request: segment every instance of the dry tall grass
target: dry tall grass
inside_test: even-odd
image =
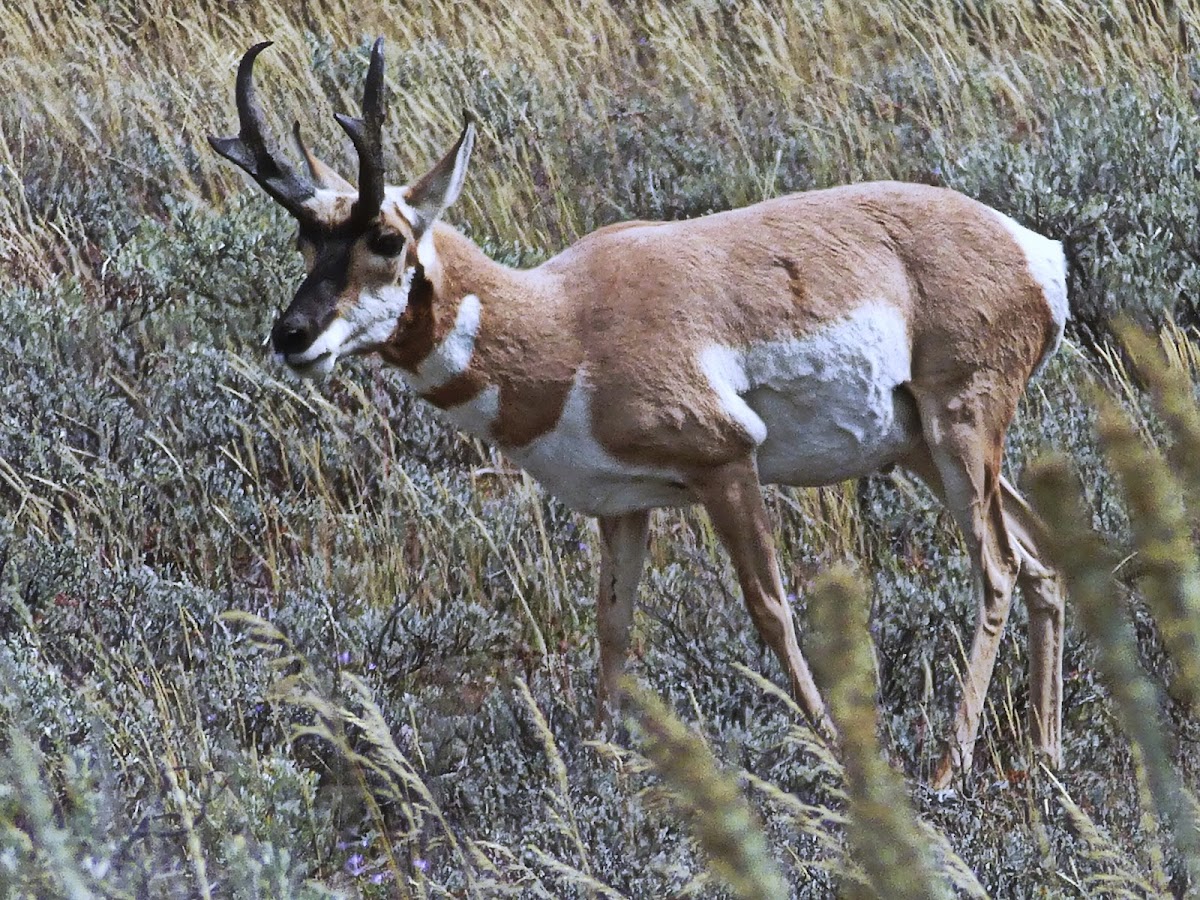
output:
[[[0,161],[5,173],[0,198],[0,246],[39,280],[65,266],[92,275],[97,263],[77,241],[79,212],[26,194],[20,174],[36,166],[50,184],[124,173],[152,211],[160,194],[216,200],[242,187],[237,175],[206,150],[203,135],[227,130],[233,120],[231,79],[240,52],[263,37],[278,43],[263,63],[268,110],[279,134],[298,116],[338,162],[346,162],[348,145],[332,126],[331,111],[355,108],[359,71],[329,59],[327,47],[364,48],[371,35],[387,35],[392,66],[389,141],[396,179],[419,169],[452,136],[462,105],[483,106],[481,152],[457,218],[498,243],[551,250],[597,224],[577,201],[583,191],[606,220],[630,214],[620,180],[627,125],[649,115],[630,99],[657,97],[709,139],[727,144],[724,202],[735,205],[806,185],[781,183],[777,176],[783,146],[764,145],[754,125],[766,119],[820,163],[813,182],[926,174],[908,171],[887,132],[913,124],[962,145],[1006,122],[1016,137],[1042,127],[1039,93],[1070,73],[1099,84],[1181,71],[1183,33],[1200,19],[1191,3],[987,2],[831,2],[815,6],[754,1],[731,6],[708,2],[622,4],[593,0],[560,8],[523,0],[507,3],[430,2],[419,6],[320,2],[291,7],[178,0],[164,7],[131,1],[65,5],[52,11],[31,0],[14,0],[0,9],[0,87],[4,92]],[[585,134],[608,153],[609,179],[580,185],[570,140],[546,138]],[[889,94],[871,75],[919,69],[925,90],[910,96],[911,81]],[[506,86],[541,85],[537,95],[506,95]]]

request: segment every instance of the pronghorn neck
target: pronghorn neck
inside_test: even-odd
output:
[[[400,368],[411,388],[439,408],[450,411],[457,424],[481,437],[520,442],[521,435],[507,435],[508,423],[494,433],[491,426],[498,412],[499,396],[513,397],[513,385],[532,388],[542,379],[539,367],[544,347],[554,356],[568,341],[558,332],[554,304],[534,272],[510,269],[488,258],[471,240],[455,230],[439,223],[419,243],[407,308],[389,342],[379,351],[386,361]],[[554,366],[554,376],[561,375],[562,366]],[[486,408],[470,410],[472,404]]]
[[[420,239],[411,266],[405,276],[409,282],[407,306],[392,335],[381,350],[382,356],[390,363],[400,368],[413,389],[423,394],[436,390],[469,368],[481,321],[484,298],[492,292],[474,286],[470,277],[462,277],[463,266],[455,264],[464,251],[459,245],[475,248],[467,238],[440,223]],[[501,268],[478,253],[483,259],[467,269],[482,272],[487,268]]]

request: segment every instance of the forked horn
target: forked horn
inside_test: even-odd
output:
[[[374,43],[364,91],[362,119],[335,113],[335,118],[349,136],[359,156],[358,197],[352,208],[351,219],[361,223],[374,218],[380,210],[384,198],[385,184],[382,142],[382,127],[384,115],[384,64],[383,47],[384,41],[381,36]]]
[[[316,193],[312,183],[297,173],[287,162],[271,152],[264,131],[264,117],[257,98],[253,75],[253,66],[258,55],[273,43],[266,40],[253,46],[245,53],[239,65],[236,83],[236,103],[239,119],[240,131],[236,137],[220,138],[209,136],[208,140],[215,151],[244,170],[274,199],[297,218],[303,221],[313,218],[311,212],[303,203]]]

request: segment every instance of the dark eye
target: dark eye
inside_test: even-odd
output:
[[[405,243],[404,238],[401,234],[394,232],[378,232],[369,237],[367,243],[368,248],[373,254],[384,257],[394,257],[399,255],[402,251]]]

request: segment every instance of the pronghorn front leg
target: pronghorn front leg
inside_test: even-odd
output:
[[[836,733],[797,641],[791,612],[779,572],[772,531],[763,499],[754,457],[747,457],[717,468],[697,473],[690,485],[708,512],[717,535],[731,556],[750,615],[760,635],[778,656],[789,675],[793,693],[813,725],[827,738],[833,738]]]
[[[598,727],[608,716],[618,712],[620,692],[619,683],[628,652],[634,606],[646,554],[649,530],[650,511],[635,511],[624,515],[599,517],[598,521],[601,540],[601,558],[597,607],[597,622],[600,672],[596,718]]]

